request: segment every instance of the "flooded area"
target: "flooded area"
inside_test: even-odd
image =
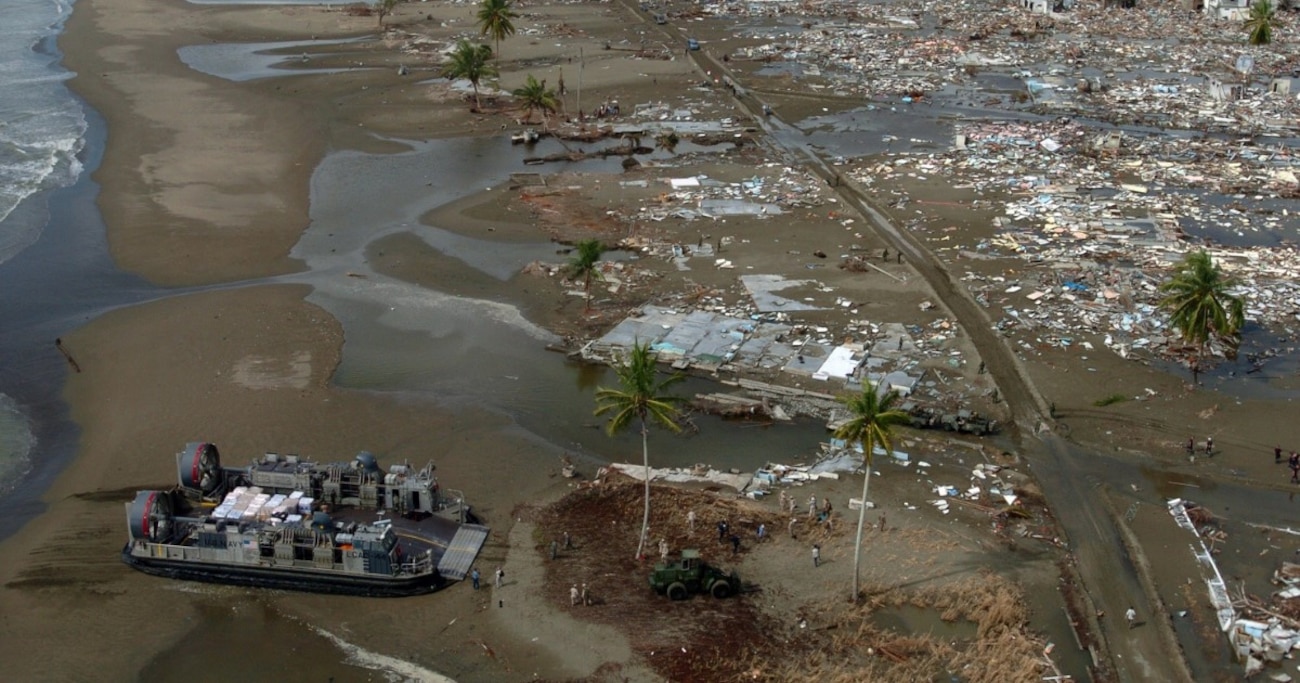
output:
[[[962,621],[945,621],[938,610],[907,605],[897,607],[879,610],[873,614],[873,621],[878,627],[906,634],[927,635],[946,640],[966,640],[976,637],[978,625],[972,622]]]
[[[1201,63],[1192,40],[1129,38],[1121,21],[1087,10],[1097,37],[1012,6],[969,17],[932,3],[921,18],[896,2],[858,6],[850,19],[825,2],[772,17],[758,4],[678,9],[666,31],[701,37],[681,102],[623,101],[629,115],[598,142],[510,144],[516,116],[472,114],[474,134],[433,140],[367,135],[365,142],[388,153],[332,148],[309,173],[309,224],[291,251],[300,272],[196,288],[164,289],[116,271],[94,208],[98,185],[83,179],[35,246],[0,267],[0,282],[13,294],[0,307],[10,330],[0,347],[11,359],[0,389],[20,402],[0,405],[0,452],[41,455],[0,460],[0,490],[31,464],[35,491],[48,484],[75,451],[78,434],[55,387],[76,363],[51,351],[54,338],[107,312],[178,295],[293,284],[341,327],[342,350],[327,379],[330,388],[450,415],[451,430],[429,437],[487,454],[451,467],[506,470],[493,483],[542,490],[567,456],[586,482],[607,462],[641,462],[641,435],[631,428],[611,438],[594,412],[596,388],[617,384],[614,370],[577,362],[569,352],[599,324],[644,315],[645,302],[665,299],[677,309],[790,324],[774,341],[789,353],[771,374],[809,394],[832,393],[889,377],[918,398],[943,394],[946,414],[988,408],[1003,422],[997,436],[905,433],[917,461],[877,463],[894,522],[949,536],[948,497],[969,530],[1009,534],[941,547],[954,575],[978,566],[1032,583],[1030,623],[1064,673],[1087,681],[1094,665],[1076,634],[1088,631],[1122,656],[1163,651],[1153,628],[1129,633],[1120,617],[1131,600],[1178,639],[1197,678],[1237,670],[1230,653],[1206,648],[1205,594],[1188,534],[1163,506],[1172,497],[1197,502],[1216,516],[1215,558],[1228,583],[1267,596],[1278,561],[1293,559],[1287,534],[1300,502],[1280,464],[1258,443],[1275,436],[1225,433],[1217,461],[1183,459],[1171,434],[1220,435],[1225,413],[1253,402],[1299,399],[1295,266],[1300,232],[1295,105],[1261,74],[1237,93],[1220,73],[1180,73],[1169,60]],[[256,599],[201,596],[185,637],[140,673],[149,680],[194,680],[194,653],[257,652],[220,668],[221,677],[265,675],[339,680],[436,679],[434,672],[359,647],[348,623],[309,622]],[[1208,245],[1253,297],[1239,355],[1210,364],[1183,390],[1191,353],[1158,312],[1159,279],[1193,245]],[[710,466],[746,474],[768,463],[810,463],[829,436],[825,419],[745,420],[695,413],[680,436],[652,429],[649,449],[656,467]],[[329,79],[342,72],[393,70],[391,63],[358,59],[372,37],[189,45],[175,52],[191,71],[252,87],[269,78]],[[572,246],[535,227],[554,206],[584,204],[596,233],[616,247],[603,261],[645,276],[645,290],[629,275],[598,294],[609,320],[590,316],[591,294],[536,264],[564,264]],[[975,622],[945,619],[939,609],[904,606],[877,611],[875,627],[962,642],[978,636]],[[995,459],[1034,474],[1044,519],[1021,523],[1011,487],[981,481]],[[574,160],[601,145],[626,144],[675,120],[684,139],[643,154]],[[677,389],[683,397],[733,390],[731,370],[698,366]],[[39,491],[0,504],[13,529],[40,512]],[[821,482],[840,501],[856,498],[857,473]],[[1050,576],[1056,552],[1091,584]],[[695,145],[688,133],[732,134],[736,141]],[[1204,412],[1168,419],[1174,395]],[[585,69],[553,56],[525,64],[547,69]],[[633,66],[658,89],[657,58]],[[1088,60],[1071,45],[1096,39],[1101,56]],[[535,30],[547,40],[574,39],[554,24]],[[1107,414],[1101,387],[1129,405]],[[452,83],[410,78],[420,88],[451,90]],[[504,562],[511,540],[500,538],[491,562]],[[1024,363],[1055,393],[1032,389]],[[844,362],[833,376],[818,370],[832,355]],[[1067,443],[1071,424],[1095,442]],[[460,632],[456,646],[489,647]],[[1155,11],[1140,17],[1145,26],[1169,18]],[[1256,57],[1280,75],[1282,58]],[[508,524],[515,508],[490,510]],[[859,204],[878,214],[846,217]],[[544,181],[520,190],[524,173]]]

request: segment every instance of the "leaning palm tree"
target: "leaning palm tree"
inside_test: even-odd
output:
[[[512,91],[512,95],[520,100],[520,109],[527,112],[527,121],[531,121],[534,110],[541,110],[544,124],[548,122],[548,115],[557,111],[559,104],[555,89],[547,89],[545,80],[539,82],[533,75],[529,74],[523,86]]]
[[[577,243],[576,254],[566,268],[566,276],[575,279],[582,278],[584,285],[585,312],[590,313],[590,288],[592,279],[604,279],[597,265],[604,250],[604,246],[598,239],[590,239]]]
[[[861,547],[873,460],[873,452],[876,445],[880,445],[888,454],[892,448],[892,430],[895,425],[904,424],[909,421],[909,414],[894,407],[900,397],[897,391],[891,389],[882,397],[878,388],[867,382],[860,395],[853,395],[841,399],[850,414],[850,419],[836,430],[835,437],[861,445],[864,454],[865,472],[855,545],[852,592],[854,601],[858,600],[859,592]]]
[[[495,55],[499,55],[499,48],[501,40],[514,34],[516,30],[511,20],[520,16],[512,10],[513,2],[510,0],[483,0],[477,14],[480,31],[480,35],[491,36],[495,42]]]
[[[1239,345],[1241,329],[1244,325],[1244,306],[1241,298],[1228,292],[1238,284],[1237,280],[1224,274],[1205,251],[1187,253],[1170,280],[1159,287],[1166,294],[1159,302],[1160,308],[1168,312],[1172,323],[1179,331],[1185,342],[1197,345],[1202,354],[1210,340],[1222,340],[1233,350]]]
[[[473,45],[466,40],[461,39],[450,56],[450,60],[443,70],[443,76],[452,79],[465,79],[469,81],[473,89],[476,111],[481,109],[478,86],[482,79],[497,76],[498,70],[488,62],[492,55],[492,49],[485,44]]]
[[[1277,23],[1274,4],[1269,0],[1256,0],[1250,7],[1248,18],[1243,22],[1248,34],[1248,42],[1252,45],[1266,45],[1272,42],[1273,29],[1277,27]]]
[[[650,468],[648,458],[648,429],[650,421],[676,433],[682,429],[676,420],[680,412],[676,406],[682,399],[667,393],[668,388],[685,378],[682,374],[676,374],[660,379],[656,367],[656,354],[651,351],[649,346],[636,342],[625,361],[615,365],[620,388],[616,389],[603,387],[598,388],[595,397],[597,405],[595,415],[614,413],[605,427],[611,437],[635,421],[639,423],[642,439],[645,481],[643,522],[636,553],[637,559],[642,557],[648,531],[650,508]]]

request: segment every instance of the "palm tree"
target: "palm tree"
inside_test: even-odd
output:
[[[648,458],[648,420],[677,433],[682,429],[676,422],[679,412],[676,406],[682,399],[665,393],[668,388],[684,379],[683,375],[675,374],[662,379],[657,378],[656,356],[647,345],[635,342],[627,359],[615,366],[620,385],[618,389],[599,387],[595,395],[597,407],[593,414],[598,416],[607,413],[614,413],[605,427],[611,437],[636,420],[641,431],[645,472],[644,510],[643,521],[636,557],[641,559],[648,532],[650,505],[650,468]]]
[[[584,283],[585,305],[584,312],[590,312],[590,287],[593,277],[597,279],[604,279],[597,265],[604,250],[604,246],[598,239],[590,239],[577,243],[576,254],[566,267],[566,274],[573,279],[582,278]]]
[[[376,12],[378,16],[379,26],[383,26],[385,17],[392,14],[396,5],[401,0],[378,0],[376,7]]]
[[[466,40],[461,39],[450,56],[450,62],[444,67],[443,76],[452,79],[467,79],[471,84],[473,89],[475,101],[475,110],[481,109],[478,86],[482,79],[497,76],[498,70],[487,62],[492,56],[492,49],[485,44],[473,45]]]
[[[1228,290],[1238,285],[1238,280],[1224,274],[1205,251],[1187,253],[1170,280],[1160,286],[1161,291],[1166,293],[1159,303],[1160,308],[1168,312],[1172,323],[1179,331],[1185,342],[1198,345],[1202,354],[1207,343],[1214,339],[1223,340],[1234,350],[1239,343],[1241,330],[1244,324],[1244,306],[1241,298],[1231,294]]]
[[[495,54],[499,55],[500,40],[515,34],[516,30],[511,20],[520,16],[512,10],[512,0],[483,0],[477,14],[480,31],[480,35],[490,36],[494,39],[496,49]]]
[[[527,118],[529,122],[535,109],[542,112],[544,125],[548,120],[548,114],[554,113],[558,109],[559,103],[554,89],[547,89],[545,80],[539,82],[533,75],[529,74],[524,85],[512,91],[512,95],[521,101],[521,109],[527,111]]]
[[[1268,0],[1256,0],[1250,7],[1249,15],[1243,24],[1248,32],[1248,42],[1252,45],[1266,45],[1271,43],[1273,30],[1277,25],[1274,5]]]
[[[892,448],[892,429],[895,425],[907,423],[910,419],[907,413],[894,407],[900,397],[897,391],[891,389],[882,397],[877,387],[867,382],[861,394],[847,397],[841,399],[852,417],[834,432],[836,437],[862,446],[866,468],[855,545],[852,593],[854,601],[858,599],[859,591],[861,547],[873,460],[873,452],[876,445],[880,445],[888,454]]]

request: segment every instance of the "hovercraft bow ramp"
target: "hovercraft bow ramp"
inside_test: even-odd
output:
[[[437,566],[439,574],[446,579],[463,580],[470,570],[489,533],[489,527],[475,524],[464,524],[459,527],[448,545]]]

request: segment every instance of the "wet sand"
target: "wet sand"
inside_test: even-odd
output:
[[[195,678],[193,670],[174,671],[177,651],[237,623],[205,617],[214,610],[270,610],[268,632],[314,624],[354,643],[466,681],[585,676],[599,663],[624,658],[627,645],[604,631],[607,649],[574,654],[558,638],[539,647],[531,638],[568,627],[568,618],[534,597],[521,599],[518,613],[465,590],[444,593],[398,603],[280,594],[164,582],[128,570],[115,560],[122,541],[122,506],[137,488],[168,486],[174,477],[173,453],[185,442],[199,437],[219,444],[229,463],[268,450],[337,458],[367,448],[386,459],[436,460],[445,485],[463,489],[495,529],[481,564],[506,563],[525,587],[537,578],[520,559],[532,547],[526,527],[510,528],[517,504],[553,498],[567,489],[555,476],[559,456],[582,437],[577,427],[563,448],[540,440],[510,417],[472,399],[451,404],[418,392],[373,392],[339,388],[346,328],[299,284],[203,292],[114,312],[65,337],[85,372],[71,377],[65,392],[81,434],[78,456],[44,497],[50,508],[0,547],[13,560],[0,569],[0,651],[15,679],[108,680]],[[399,150],[403,146],[364,136],[359,130],[405,137],[496,132],[499,119],[466,115],[462,102],[443,102],[395,74],[394,64],[413,60],[380,47],[339,59],[378,66],[338,77],[233,83],[192,71],[175,58],[176,48],[191,44],[355,35],[374,31],[375,19],[314,7],[223,8],[126,0],[80,0],[61,45],[79,76],[72,85],[109,120],[110,138],[98,178],[111,251],[119,266],[163,285],[207,285],[302,272],[304,260],[290,254],[309,221],[311,175],[327,149]],[[1205,424],[1196,413],[1218,402],[1224,460],[1264,479],[1275,471],[1246,457],[1269,427],[1300,444],[1300,425],[1275,425],[1282,404],[1237,404],[1202,393],[1179,394],[1177,379],[1108,360],[1100,368],[1106,393],[1151,387],[1178,401],[1129,403],[1096,415],[1075,378],[1090,371],[1075,358],[1051,354],[1025,359],[1045,395],[1055,397],[1077,436],[1109,443],[1118,427],[1126,447],[1148,446]],[[444,292],[501,301],[547,327],[562,328],[582,304],[518,276],[502,281],[395,234],[367,247],[368,268]],[[623,65],[608,59],[605,68],[586,66],[584,98],[630,96],[647,101],[676,93],[697,76],[679,62],[653,61]],[[520,223],[521,214],[487,195],[435,211],[430,220],[469,232]],[[553,9],[552,20],[637,37],[612,7]],[[419,21],[431,11],[449,35],[470,25],[470,7],[401,6],[395,21]],[[900,287],[877,312],[884,320],[914,309],[925,291]],[[554,40],[516,38],[502,47],[510,60],[557,49]],[[294,670],[303,677],[353,676],[341,657]],[[279,651],[247,649],[240,654],[270,667]],[[764,251],[765,267],[779,263],[790,246]],[[329,652],[314,636],[297,636],[307,651]],[[533,239],[522,229],[493,237],[504,241]],[[595,204],[621,201],[613,189],[593,197]],[[348,339],[392,334],[377,325]],[[415,73],[429,76],[432,66],[417,60]],[[699,274],[723,283],[735,273]],[[364,387],[365,373],[342,375]],[[1154,427],[1144,413],[1159,410]]]

